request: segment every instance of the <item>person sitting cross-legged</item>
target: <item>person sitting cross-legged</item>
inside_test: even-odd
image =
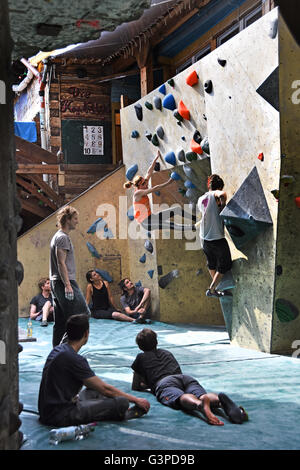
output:
[[[41,321],[41,326],[45,327],[48,326],[48,322],[54,322],[53,311],[53,299],[52,299],[50,282],[49,278],[41,278],[38,283],[38,287],[40,288],[41,292],[37,295],[32,298],[30,302],[30,319],[32,320]]]
[[[149,319],[150,317],[151,292],[149,288],[144,287],[140,286],[138,287],[134,285],[132,281],[128,278],[123,278],[119,283],[123,294],[120,299],[121,304],[125,312],[130,318],[134,319],[136,323],[146,323],[146,318]]]
[[[160,403],[175,409],[180,409],[191,412],[196,411],[202,412],[206,418],[208,423],[212,425],[221,426],[225,424],[215,416],[212,410],[222,408],[233,423],[240,424],[248,419],[248,415],[242,407],[238,407],[225,393],[208,393],[199,383],[196,379],[188,375],[183,374],[179,364],[171,352],[166,350],[157,348],[157,336],[155,332],[149,328],[145,328],[138,333],[136,339],[136,343],[143,352],[138,354],[135,360],[131,366],[134,372],[132,384],[132,389],[138,391],[144,391],[150,388],[152,392]]]
[[[41,424],[59,427],[69,426],[107,420],[123,420],[137,418],[148,412],[151,404],[144,398],[139,398],[124,392],[100,379],[90,367],[86,358],[79,354],[80,349],[88,342],[89,334],[89,318],[86,314],[70,315],[66,324],[67,342],[54,347],[48,356],[44,366],[39,390],[38,405]],[[129,407],[129,403],[133,403],[134,407]],[[87,387],[82,390],[83,386]]]

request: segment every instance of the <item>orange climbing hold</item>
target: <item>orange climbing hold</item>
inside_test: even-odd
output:
[[[196,153],[201,155],[202,153],[203,155],[203,151],[202,148],[199,143],[198,143],[193,139],[191,142],[191,143],[190,147],[192,151]]]
[[[300,196],[299,196],[295,198],[295,202],[298,208],[300,208]]]
[[[198,76],[196,72],[197,71],[192,71],[186,78],[186,82],[189,86],[193,86],[198,83]]]
[[[262,153],[260,153],[257,158],[261,161],[264,161],[264,154]]]
[[[182,100],[180,100],[178,107],[178,112],[184,119],[189,120],[190,118],[190,113],[186,106],[184,104]]]

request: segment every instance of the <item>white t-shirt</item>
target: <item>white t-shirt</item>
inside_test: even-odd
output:
[[[220,216],[220,210],[216,202],[215,197],[215,191],[208,191],[202,196],[198,199],[198,208],[202,215],[200,226],[200,236],[201,240],[208,240],[206,241],[216,240],[224,238],[224,225],[222,220]]]

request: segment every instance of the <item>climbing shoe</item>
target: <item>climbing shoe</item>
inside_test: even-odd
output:
[[[47,327],[48,326],[48,322],[46,321],[42,321],[41,324],[42,327]]]
[[[145,411],[137,406],[135,405],[127,410],[125,414],[125,420],[133,419],[138,418],[146,414],[146,411]]]
[[[224,296],[225,295],[223,291],[218,291],[216,290],[212,291],[209,289],[207,289],[206,292],[206,296],[209,297],[214,297],[219,298]]]
[[[238,406],[224,393],[219,393],[218,397],[223,409],[231,421],[235,424],[241,424],[246,421],[248,421],[248,415],[244,409],[244,408]]]
[[[141,316],[138,317],[138,318],[133,321],[133,323],[141,324],[145,324],[146,322],[145,318]]]

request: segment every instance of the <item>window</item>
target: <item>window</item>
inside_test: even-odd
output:
[[[223,44],[244,29],[249,26],[257,20],[262,17],[262,6],[259,6],[253,10],[242,18],[235,24],[218,36],[217,41],[217,47]]]
[[[243,29],[249,26],[257,20],[262,17],[262,7],[260,6],[244,17],[243,22]]]
[[[217,39],[217,47],[218,47],[223,44],[234,36],[239,33],[240,29],[240,23],[237,23],[237,24],[233,26],[220,35]]]
[[[176,70],[176,74],[180,73],[191,65],[199,60],[211,52],[211,46],[209,45],[202,49],[184,63],[179,66]]]

